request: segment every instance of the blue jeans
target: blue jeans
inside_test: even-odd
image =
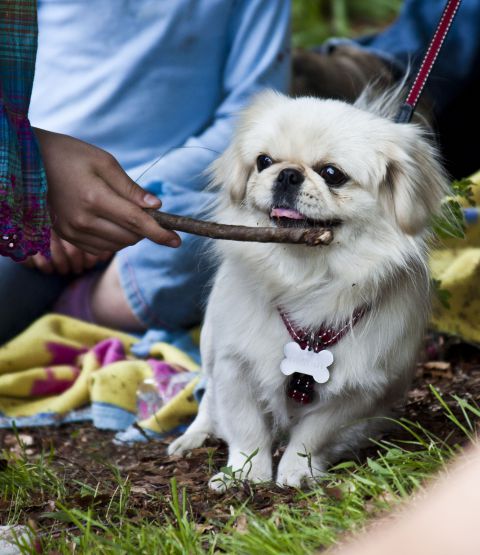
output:
[[[118,253],[117,260],[120,271],[121,283],[134,314],[149,328],[160,328],[174,331],[191,327],[200,323],[208,294],[208,284],[213,274],[213,262],[208,253],[209,240],[198,236],[181,233],[182,245],[177,250],[157,245],[147,239],[135,245],[124,249]],[[165,184],[160,195],[163,210],[171,213],[201,218],[205,218],[214,196],[210,193],[191,191],[187,191]]]
[[[173,249],[145,240],[116,253],[121,283],[133,312],[149,329],[158,328],[175,331],[189,328],[200,323],[208,292],[208,284],[213,272],[213,265],[207,252],[208,240],[193,235],[181,234],[183,242],[181,248]],[[37,318],[46,313],[72,278],[45,274],[22,266],[7,258],[0,257],[0,296],[2,300],[0,314],[0,345],[17,335]],[[212,194],[203,192],[187,191],[166,185],[161,196],[164,211],[203,218],[212,200]]]

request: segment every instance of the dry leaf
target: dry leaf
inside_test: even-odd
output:
[[[23,434],[18,434],[18,436],[13,434],[6,434],[4,438],[4,445],[8,447],[12,447],[19,446],[21,443],[25,446],[31,446],[34,444],[34,440],[31,435]]]
[[[131,492],[136,494],[140,494],[147,495],[148,493],[146,488],[145,487],[133,486],[130,489]]]
[[[248,532],[248,520],[246,514],[242,514],[237,517],[237,518],[234,525],[235,530],[240,534],[247,534]]]

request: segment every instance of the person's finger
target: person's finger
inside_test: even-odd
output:
[[[28,257],[28,258],[21,262],[21,265],[30,269],[35,268],[35,265],[32,256]]]
[[[52,274],[54,271],[54,266],[52,260],[49,260],[42,255],[37,253],[31,257],[32,262],[35,268],[42,272],[46,274]]]
[[[99,261],[108,260],[111,258],[113,251],[105,251],[99,248],[97,248],[91,244],[90,238],[87,238],[88,242],[87,243],[77,242],[77,246],[84,251],[85,255],[88,255],[90,260],[96,260],[92,267]]]
[[[111,219],[111,211],[109,209],[108,218],[104,215],[96,219],[91,231],[87,231],[88,233],[104,240],[109,241],[117,246],[116,250],[136,243],[143,238],[142,234],[136,232],[126,228],[122,222],[116,221]],[[116,196],[110,199],[108,204],[112,204],[115,198],[120,198]]]
[[[147,192],[137,184],[127,175],[118,162],[113,156],[106,157],[101,168],[101,176],[116,193],[125,199],[132,202],[141,207],[148,208],[160,208],[161,202],[157,197]]]
[[[116,223],[102,217],[106,210],[102,210],[102,206],[96,203],[94,208],[90,214],[88,220],[72,221],[60,228],[56,228],[58,235],[70,243],[89,253],[94,255],[115,252],[126,246],[134,244],[143,238],[142,234],[135,233]],[[115,198],[121,198],[116,195],[111,195]],[[109,206],[114,199],[110,198]],[[134,204],[128,203],[132,206],[136,208]],[[95,213],[99,209],[99,214]],[[142,211],[139,207],[138,210]]]
[[[84,235],[93,235],[103,240],[110,241],[111,245],[103,244],[102,251],[112,251],[137,242],[143,237],[139,234],[131,231],[120,222],[117,225],[112,225],[112,218],[109,217],[111,210],[110,206],[113,199],[123,199],[101,178],[92,174],[87,186],[74,210],[71,206],[68,218],[54,219],[54,229],[60,237],[73,244],[79,246],[79,242],[89,242]],[[97,251],[89,250],[92,254],[98,254],[98,246],[91,245]],[[126,203],[139,209],[134,203]],[[113,223],[115,224],[115,217]]]
[[[100,261],[104,262],[108,261],[112,258],[113,254],[112,252],[105,252],[99,256]]]
[[[61,275],[66,275],[71,272],[71,268],[67,254],[64,249],[62,241],[56,234],[52,233],[51,236],[50,249],[51,247],[51,260],[55,271]]]
[[[73,273],[78,274],[82,273],[86,268],[85,258],[84,257],[86,253],[72,244],[66,241],[62,240],[61,243],[68,259],[69,264],[70,268]]]
[[[100,255],[93,255],[89,253],[85,252],[83,252],[84,261],[84,265],[86,269],[90,269],[94,267],[99,261],[103,261],[104,260],[106,256],[110,257],[112,253],[107,253],[102,256]]]
[[[78,237],[75,242],[75,246],[88,253],[95,256],[102,257],[108,255],[107,260],[112,252],[117,252],[126,246],[122,243],[119,243],[115,241],[105,239],[89,233],[83,233],[76,236]]]
[[[145,237],[157,243],[173,247],[179,246],[181,242],[180,237],[175,233],[165,229],[158,225],[154,219],[139,207],[119,196],[114,197],[110,195],[110,196],[97,199],[101,209],[108,201],[108,219],[112,222],[142,237]],[[105,210],[101,213],[105,214]]]

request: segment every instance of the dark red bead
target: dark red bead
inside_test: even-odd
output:
[[[315,383],[313,377],[311,376],[299,373],[295,373],[290,380],[287,390],[287,396],[293,400],[302,404],[308,404],[312,402],[314,397],[314,387]]]
[[[297,390],[290,390],[287,392],[287,396],[293,400],[301,404],[308,404],[312,402],[313,398],[312,394],[302,392]]]

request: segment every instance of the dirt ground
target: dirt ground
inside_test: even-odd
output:
[[[128,477],[131,485],[131,516],[158,518],[163,511],[167,513],[171,478],[175,476],[180,487],[186,486],[193,517],[200,525],[210,519],[225,522],[231,517],[230,505],[249,498],[249,508],[261,514],[269,515],[279,503],[299,503],[297,494],[294,490],[278,488],[274,485],[251,488],[246,484],[219,497],[206,488],[206,480],[226,462],[226,447],[219,442],[211,441],[208,446],[195,450],[188,459],[167,458],[166,447],[169,441],[152,441],[131,446],[113,444],[112,439],[115,433],[97,430],[90,424],[76,424],[53,428],[22,429],[21,433],[27,446],[27,454],[34,459],[41,451],[53,453],[53,464],[59,476],[64,476],[70,484],[74,480],[94,486],[102,484],[94,503],[107,504],[118,484],[112,472],[112,465],[116,467],[123,479]],[[402,415],[410,420],[417,421],[434,434],[453,443],[463,440],[447,419],[438,401],[429,389],[430,384],[434,385],[454,409],[455,403],[451,396],[456,395],[480,405],[480,351],[472,346],[439,336],[429,338],[426,344],[424,362],[418,364],[417,374]],[[39,498],[33,501],[26,517],[34,520],[42,514],[52,510],[52,500]],[[0,434],[0,445],[14,451],[19,449],[16,437],[10,431],[2,430]],[[70,499],[71,504],[82,508],[92,503],[92,498],[79,493],[77,498]],[[389,439],[401,439],[403,432],[399,430],[391,433]]]

